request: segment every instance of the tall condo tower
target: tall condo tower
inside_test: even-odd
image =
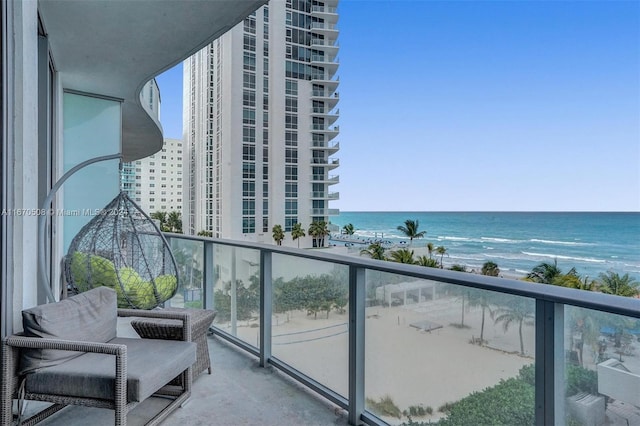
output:
[[[310,223],[323,221],[328,224],[338,210],[329,208],[329,201],[338,199],[338,193],[330,191],[331,185],[338,183],[338,176],[334,174],[340,162],[333,155],[340,149],[336,139],[339,129],[335,123],[338,118],[338,58],[337,1],[286,0],[271,1],[210,45],[184,62],[184,167],[185,171],[183,221],[185,232],[193,234],[207,230],[215,237],[272,243],[272,227],[279,224],[286,233],[283,244],[310,247],[314,240],[308,234]],[[294,243],[289,232],[299,222],[308,236]]]

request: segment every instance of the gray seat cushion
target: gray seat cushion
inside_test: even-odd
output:
[[[127,402],[142,401],[172,380],[196,361],[196,344],[191,342],[130,338],[115,338],[108,343],[126,344],[127,348],[127,390]],[[27,392],[113,400],[115,393],[115,356],[102,354],[87,353],[61,364],[41,369],[32,374],[27,375],[26,388]]]
[[[116,337],[117,327],[117,298],[115,290],[105,287],[99,287],[55,303],[41,305],[22,311],[24,334],[30,337],[53,338],[68,340],[87,341],[104,343]],[[78,352],[55,350],[26,349],[22,351],[20,369],[21,374],[61,363],[80,355]]]

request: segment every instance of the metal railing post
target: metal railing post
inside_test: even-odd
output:
[[[535,337],[535,425],[564,425],[564,305],[536,298]]]
[[[364,404],[364,374],[365,352],[365,298],[366,294],[365,281],[365,268],[354,266],[349,266],[349,371],[348,418],[349,424],[356,425],[361,423],[361,416],[365,409]]]
[[[204,241],[203,256],[203,280],[202,284],[203,288],[203,309],[213,309],[214,305],[213,297],[214,289],[213,291],[214,281],[214,261],[213,257],[214,245],[212,242]]]
[[[260,366],[265,367],[268,363],[271,357],[272,341],[272,313],[273,307],[272,303],[273,299],[272,276],[272,253],[261,249],[260,254],[260,349]]]

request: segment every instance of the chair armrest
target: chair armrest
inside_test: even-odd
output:
[[[191,317],[188,312],[160,310],[144,310],[128,309],[118,308],[118,316],[123,317],[134,317],[153,318],[163,320],[177,320],[182,321],[183,337],[183,341],[191,341],[191,331],[192,333]]]
[[[95,353],[111,355],[115,355],[115,390],[114,401],[121,406],[126,405],[127,385],[127,345],[119,344],[78,341],[23,336],[19,335],[7,336],[3,341],[3,346],[16,348],[37,349],[51,349],[72,351],[88,353]],[[5,398],[13,392],[3,386],[3,393],[2,397]],[[8,380],[13,372],[5,371],[3,379]],[[6,356],[10,352],[3,348],[3,354]]]
[[[9,346],[20,348],[35,349],[51,349],[82,352],[87,352],[113,355],[126,357],[127,351],[127,345],[119,344],[79,341],[75,341],[59,339],[32,337],[13,335],[5,338],[5,343]]]

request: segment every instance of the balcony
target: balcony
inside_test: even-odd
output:
[[[311,10],[312,17],[316,17],[321,18],[326,22],[333,23],[333,24],[337,23],[338,19],[337,7],[314,5]]]
[[[330,106],[326,106],[324,107],[313,107],[309,110],[312,116],[321,117],[325,118],[329,125],[333,124],[339,117],[340,111],[338,108],[334,108]]]
[[[340,145],[338,141],[332,142],[318,141],[314,141],[311,147],[313,149],[322,148],[328,150],[330,155],[340,150]]]
[[[511,414],[536,424],[581,424],[580,417],[589,412],[611,424],[632,424],[640,418],[636,392],[619,384],[615,390],[608,386],[613,376],[605,371],[603,360],[622,358],[623,369],[616,371],[633,381],[640,369],[637,338],[640,300],[494,277],[368,259],[314,250],[299,250],[274,246],[184,236],[169,234],[173,250],[192,263],[183,267],[183,285],[201,289],[202,299],[196,306],[215,307],[220,314],[214,325],[215,335],[258,357],[260,366],[269,366],[289,376],[344,410],[350,423],[395,424],[408,420],[384,414],[378,401],[388,395],[401,410],[430,406],[434,412],[419,421],[436,420],[447,415],[436,410],[488,388],[506,388],[514,400]],[[331,303],[306,304],[311,293],[322,299],[328,284],[334,297]],[[577,370],[589,384],[572,381]],[[180,295],[172,301],[176,306],[186,303]],[[591,393],[591,397],[574,398],[574,394]],[[605,395],[613,398],[604,406]],[[565,389],[564,376],[571,377]],[[591,405],[580,405],[588,399]]]
[[[166,424],[295,424],[314,425],[363,423],[374,425],[397,424],[408,420],[401,410],[431,407],[432,415],[412,416],[414,421],[432,421],[461,413],[436,411],[474,394],[476,398],[490,391],[485,404],[468,405],[474,410],[507,412],[506,424],[597,424],[618,425],[638,424],[640,417],[637,388],[640,357],[636,335],[640,313],[640,300],[539,284],[343,255],[328,251],[294,249],[270,245],[166,234],[178,261],[182,287],[170,305],[219,310],[209,342],[214,374],[201,376],[195,381],[192,398],[169,418]],[[111,411],[74,407],[63,410],[43,423],[49,425],[82,425],[90,417],[93,424],[108,424]],[[150,400],[150,405],[142,404],[132,414],[131,425],[145,421],[162,400]],[[386,398],[400,408],[400,417],[392,416],[380,401]]]
[[[313,191],[309,194],[311,199],[332,200],[338,200],[339,198],[339,192],[333,192],[317,191]]]
[[[311,181],[316,183],[320,183],[335,184],[339,183],[339,176],[337,175],[331,175],[327,176],[323,175],[311,175],[310,178]]]
[[[337,38],[338,33],[338,29],[336,23],[324,22],[311,22],[311,31],[314,33],[321,34],[329,38]]]
[[[327,54],[336,56],[339,49],[339,42],[335,39],[329,39],[313,38],[311,41],[311,48],[317,50],[321,50],[327,53]]]
[[[316,166],[319,165],[327,167],[329,169],[334,169],[338,167],[339,165],[339,159],[335,158],[328,159],[320,158],[312,158],[311,160],[311,164]]]

